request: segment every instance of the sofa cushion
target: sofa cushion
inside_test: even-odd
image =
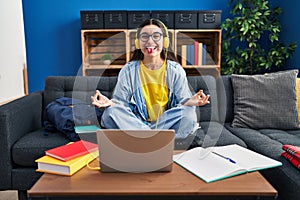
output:
[[[29,167],[35,167],[37,166],[35,162],[36,159],[40,157],[45,155],[45,150],[53,148],[59,146],[63,145],[69,142],[69,139],[68,139],[63,135],[59,133],[51,133],[47,136],[44,135],[44,129],[40,129],[35,131],[27,134],[22,137],[13,145],[12,150],[12,158],[15,164],[22,166]]]
[[[218,102],[218,106],[219,118],[220,122],[224,123],[225,122],[232,122],[234,114],[234,108],[233,91],[231,79],[231,76],[227,75],[228,76],[222,76],[217,79],[217,89],[218,99],[220,99]]]
[[[199,90],[203,90],[205,94],[209,94],[210,96],[210,104],[206,104],[205,106],[197,107],[197,115],[198,121],[219,121],[218,106],[217,108],[218,102],[218,97],[217,92],[216,81],[214,77],[210,76],[188,76],[187,78],[189,85],[190,89],[193,94],[199,91]]]
[[[240,127],[257,129],[266,128],[283,129],[283,130],[299,128],[296,98],[296,78],[299,70],[289,70],[280,72],[261,75],[231,75],[232,83],[234,94],[234,118],[232,122],[232,127]]]
[[[233,144],[237,144],[244,147],[247,147],[246,143],[241,139],[235,135],[233,134],[221,124],[217,122],[200,122],[201,130],[203,130],[203,135],[202,142],[201,146],[205,148],[207,147],[216,146],[221,146]]]
[[[236,128],[231,126],[229,122],[225,124],[226,129],[227,129],[235,135],[240,138],[246,143],[249,148],[258,152],[268,152],[266,156],[272,156],[273,158],[277,158],[280,157],[281,152],[283,152],[282,147],[283,144],[289,144],[297,146],[300,146],[300,130],[291,130],[269,129],[260,129],[256,130],[248,128]],[[273,157],[274,154],[275,157]]]
[[[282,146],[284,144],[290,144],[300,146],[300,130],[287,130],[267,129],[263,129],[255,130],[247,128],[236,128],[232,127],[230,123],[226,123],[225,127],[235,135],[243,140],[247,144],[248,148],[254,151],[282,162],[282,166],[270,169],[267,169],[260,171],[264,176],[275,188],[279,194],[279,199],[298,199],[300,194],[300,187],[299,170],[293,167],[291,163],[281,156],[282,151],[283,153]]]
[[[61,97],[68,97],[77,99],[86,102],[91,103],[90,97],[94,94],[97,89],[103,94],[109,98],[111,98],[113,90],[115,86],[117,81],[117,77],[111,77],[89,76],[90,77],[82,76],[50,76],[45,79],[44,100],[44,108],[51,102]]]
[[[220,124],[221,123],[210,121],[212,122],[200,122],[200,124],[201,128],[196,130],[195,133],[190,135],[186,138],[176,138],[175,141],[175,149],[178,149],[185,150],[201,146],[205,148],[207,147],[216,146],[221,146],[233,144],[237,144],[244,147],[247,147],[244,141],[234,135]]]

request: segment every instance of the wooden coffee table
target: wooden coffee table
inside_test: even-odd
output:
[[[140,173],[141,174],[127,173],[102,173],[98,171],[91,170],[86,167],[70,177],[44,173],[42,176],[28,192],[28,198],[33,199],[54,199],[99,199],[100,195],[102,199],[182,199],[197,199],[262,199],[277,199],[277,192],[266,180],[259,172],[254,172],[237,176],[211,183],[206,183],[181,167],[174,163],[172,172]],[[97,159],[91,165],[98,165]]]

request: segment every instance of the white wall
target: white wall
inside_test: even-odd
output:
[[[23,67],[26,62],[25,40],[24,31],[23,17],[22,4],[22,0],[1,0],[0,5],[0,70],[0,103],[6,101],[25,95],[24,94]]]

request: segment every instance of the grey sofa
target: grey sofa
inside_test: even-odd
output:
[[[0,167],[0,190],[19,190],[19,199],[27,199],[26,192],[38,179],[42,174],[34,171],[37,167],[34,160],[44,155],[44,150],[65,144],[70,141],[62,133],[52,133],[47,136],[44,134],[43,121],[43,112],[47,104],[62,96],[77,98],[89,102],[92,94],[97,89],[110,98],[118,77],[89,77],[55,76],[49,77],[45,81],[45,87],[43,91],[34,92],[29,95],[11,102],[7,104],[0,106],[0,154],[1,158]],[[211,146],[218,145],[237,144],[248,148],[282,162],[283,166],[271,169],[260,171],[267,179],[279,192],[279,199],[286,200],[292,200],[297,199],[300,195],[300,172],[288,162],[284,158],[280,157],[282,144],[287,144],[300,145],[300,130],[287,131],[266,129],[260,130],[256,130],[244,128],[234,128],[230,126],[233,119],[233,91],[230,76],[223,76],[216,80],[210,76],[190,76],[188,79],[192,91],[197,91],[202,89],[211,95],[211,103],[197,109],[198,119],[201,127],[192,138],[181,139],[175,141],[175,147],[179,149],[188,148],[192,148],[196,146]]]

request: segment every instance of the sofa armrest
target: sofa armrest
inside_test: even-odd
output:
[[[0,106],[0,156],[1,160],[0,165],[0,174],[1,180],[0,185],[0,189],[10,189],[11,185],[11,171],[13,167],[13,163],[11,154],[11,150],[14,143],[24,135],[27,133],[42,127],[43,92],[35,92],[23,97],[15,100],[4,105]]]

